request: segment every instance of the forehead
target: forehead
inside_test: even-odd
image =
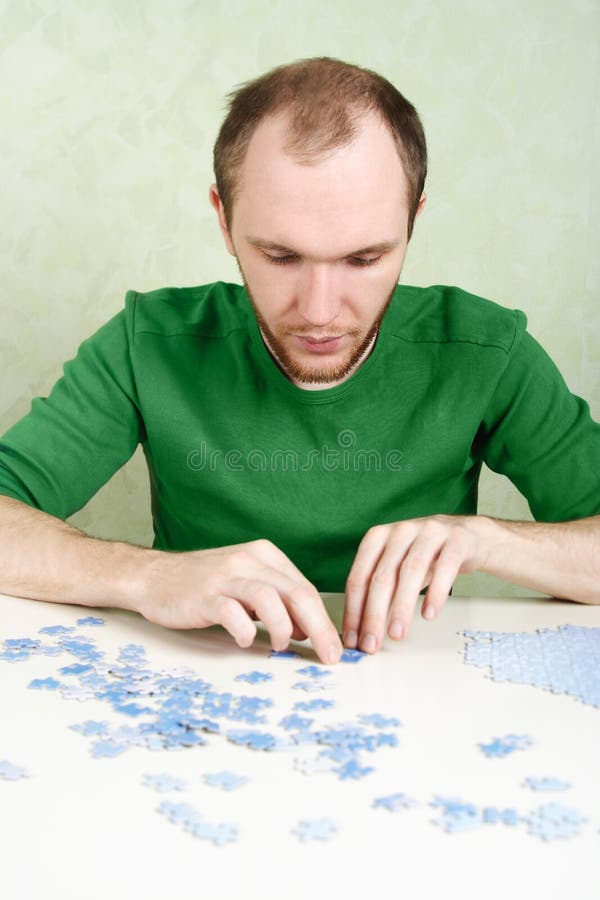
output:
[[[350,143],[310,163],[300,161],[284,150],[288,137],[287,117],[282,114],[267,117],[257,128],[250,141],[247,153],[239,172],[233,218],[244,230],[282,242],[286,235],[310,237],[313,244],[327,239],[328,245],[337,234],[344,245],[365,246],[406,226],[407,212],[407,181],[394,140],[385,124],[373,114],[362,117],[357,137]]]

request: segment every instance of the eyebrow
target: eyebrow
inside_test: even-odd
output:
[[[353,251],[345,254],[339,258],[344,259],[349,257],[362,255],[370,253],[382,253],[393,249],[399,245],[400,241],[397,239],[379,242]],[[247,236],[246,239],[249,243],[261,249],[274,251],[282,253],[298,255],[297,251],[272,241],[268,241],[257,237]]]

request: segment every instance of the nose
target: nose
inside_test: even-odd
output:
[[[297,299],[297,308],[300,315],[309,324],[316,327],[325,327],[336,319],[339,313],[341,304],[340,291],[337,275],[330,263],[316,263],[305,265],[298,288]]]

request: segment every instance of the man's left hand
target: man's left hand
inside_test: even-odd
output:
[[[388,635],[395,640],[405,637],[412,621],[421,590],[427,588],[421,613],[426,620],[435,618],[445,603],[457,575],[484,568],[488,551],[482,536],[486,530],[484,517],[435,515],[427,517],[374,526],[365,535],[360,545],[347,580],[343,630],[343,641],[346,646],[372,653],[380,649],[389,615]]]

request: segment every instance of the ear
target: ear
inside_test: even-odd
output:
[[[425,193],[424,192],[421,196],[415,215],[415,219],[421,212],[425,204],[427,197]]]
[[[216,184],[211,184],[209,191],[209,199],[211,204],[216,211],[220,228],[228,251],[231,255],[236,256],[235,250],[231,238],[227,224],[223,205]]]

